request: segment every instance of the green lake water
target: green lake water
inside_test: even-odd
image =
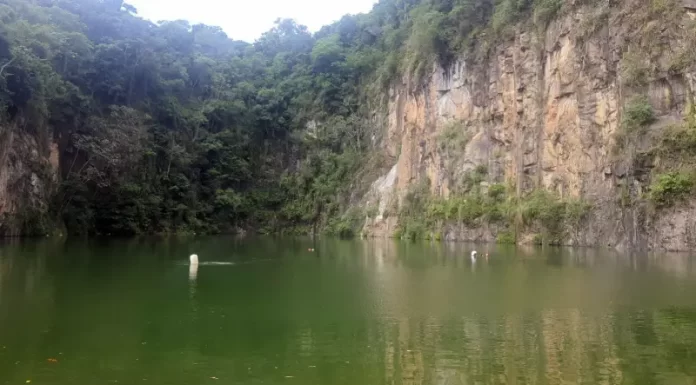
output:
[[[696,383],[696,269],[688,255],[632,255],[588,249],[543,249],[461,244],[413,244],[388,240],[352,241],[212,238],[155,240],[25,241],[0,245],[0,384],[94,385],[99,384],[300,384],[304,385],[435,384],[690,384]],[[198,253],[202,264],[196,272],[188,269],[188,254]],[[490,257],[472,264],[468,255],[473,246]]]

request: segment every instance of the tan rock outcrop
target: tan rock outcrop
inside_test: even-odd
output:
[[[617,167],[616,155],[612,154],[615,133],[620,125],[622,109],[627,95],[636,91],[622,85],[622,56],[639,27],[629,15],[630,7],[640,6],[639,2],[624,1],[622,6],[578,6],[551,22],[542,34],[532,27],[518,27],[514,37],[495,46],[482,61],[463,57],[446,67],[436,66],[423,85],[415,85],[407,78],[391,90],[388,105],[388,123],[385,150],[396,158],[396,179],[391,193],[401,202],[409,187],[418,181],[428,178],[432,195],[447,197],[455,189],[458,177],[482,164],[488,170],[487,183],[503,183],[516,187],[516,194],[521,195],[538,188],[550,190],[562,197],[580,197],[592,203],[594,208],[583,228],[565,240],[565,244],[683,250],[696,246],[693,231],[696,206],[692,205],[657,214],[652,219],[636,208],[622,208],[617,199],[623,186],[636,184],[639,191],[645,187],[624,172],[614,172]],[[651,80],[646,92],[660,120],[678,121],[693,92],[693,73],[676,74],[664,72]],[[454,155],[437,144],[442,134],[453,123],[468,139],[464,148]],[[446,238],[494,241],[494,231],[448,228]],[[679,28],[666,28],[658,35],[673,47],[689,37],[679,35]],[[382,224],[377,220],[370,222],[369,232],[377,236],[388,236],[396,228],[396,223]],[[680,10],[687,19],[687,10]],[[382,190],[382,199],[388,199]]]

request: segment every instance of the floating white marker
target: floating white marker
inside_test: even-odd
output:
[[[191,254],[193,255],[190,255],[189,278],[191,281],[195,281],[197,277],[197,273],[199,264],[198,257],[196,254]]]

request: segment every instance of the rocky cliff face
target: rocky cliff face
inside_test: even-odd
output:
[[[59,155],[58,146],[48,138],[44,138],[36,133],[29,132],[18,126],[19,122],[0,126],[0,236],[41,235],[51,232],[55,229],[48,226],[51,219],[49,213],[49,205],[57,188],[59,161]]]
[[[623,1],[594,4],[569,4],[562,14],[545,28],[518,25],[513,36],[494,46],[482,59],[462,57],[447,67],[437,66],[423,84],[415,84],[407,78],[389,94],[387,136],[383,149],[397,160],[392,171],[376,182],[367,202],[380,208],[376,218],[367,220],[365,232],[378,236],[392,235],[399,225],[399,219],[387,213],[389,206],[403,206],[404,195],[419,181],[428,179],[430,194],[446,198],[455,193],[462,178],[479,167],[487,171],[482,187],[495,183],[505,184],[518,197],[540,188],[549,191],[562,198],[582,198],[593,207],[579,226],[565,234],[562,243],[570,245],[594,245],[624,248],[686,250],[696,246],[696,201],[682,203],[672,208],[653,212],[643,204],[627,205],[621,202],[622,193],[638,198],[645,195],[651,164],[641,172],[628,155],[614,150],[626,102],[631,95],[646,94],[657,118],[649,131],[656,131],[683,120],[683,112],[692,101],[696,75],[686,67],[675,70],[674,61],[691,45],[688,25],[694,14],[680,3],[667,3],[662,9],[651,9],[647,1]],[[447,239],[494,241],[501,229],[493,225],[463,225],[454,223],[444,226],[442,236]],[[638,57],[650,71],[646,82],[637,86],[627,85],[632,63],[626,62],[630,53]],[[531,242],[533,230],[518,233],[517,242]]]

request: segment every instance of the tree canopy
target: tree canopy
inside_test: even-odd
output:
[[[0,125],[60,139],[62,183],[50,212],[36,214],[47,220],[33,220],[30,232],[45,232],[51,218],[62,220],[71,233],[128,234],[179,231],[215,232],[247,227],[269,231],[331,226],[347,209],[351,185],[371,145],[371,113],[366,102],[404,75],[424,75],[437,60],[443,64],[487,35],[481,31],[503,29],[514,13],[531,8],[532,0],[381,0],[369,14],[347,16],[313,34],[292,20],[280,20],[253,44],[232,40],[219,28],[177,20],[155,24],[138,17],[136,8],[119,0],[0,0],[0,102],[5,107]]]

